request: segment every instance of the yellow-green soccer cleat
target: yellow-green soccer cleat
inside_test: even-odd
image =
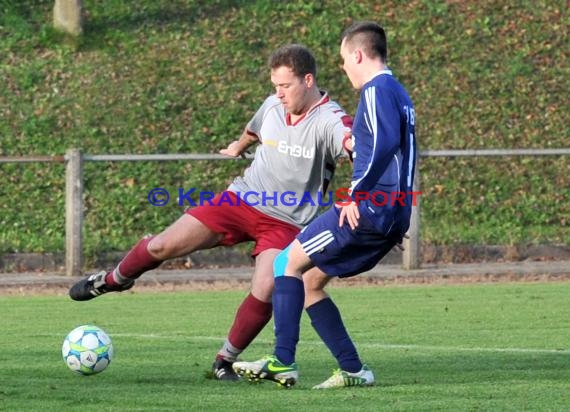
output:
[[[297,382],[299,374],[296,363],[289,365],[285,365],[278,360],[275,356],[267,356],[257,361],[251,362],[235,361],[232,366],[237,375],[247,379],[251,382],[258,382],[262,380],[268,380],[276,382],[281,387],[289,388]]]
[[[354,373],[343,371],[339,369],[335,370],[330,378],[320,384],[313,387],[313,389],[324,389],[359,386],[370,386],[374,384],[374,375],[370,369],[364,364],[361,371]]]

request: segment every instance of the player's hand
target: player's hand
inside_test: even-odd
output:
[[[241,155],[242,154],[241,149],[239,142],[236,140],[232,142],[231,142],[226,149],[221,149],[219,152],[220,154],[232,157],[237,157]]]
[[[403,245],[403,239],[408,239],[410,238],[408,234],[406,234],[404,235],[402,240],[396,244],[396,246],[400,251],[404,251],[405,249]]]
[[[352,202],[350,204],[341,206],[336,206],[341,209],[339,219],[339,227],[343,227],[345,220],[348,223],[352,230],[353,230],[357,227],[360,216],[357,204],[358,203]]]

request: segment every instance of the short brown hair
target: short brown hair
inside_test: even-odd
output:
[[[276,69],[283,66],[290,68],[295,75],[296,76],[301,78],[308,74],[312,74],[316,79],[317,69],[316,61],[310,50],[304,46],[297,44],[291,44],[280,47],[272,54],[269,60],[269,65],[271,69]]]
[[[379,57],[383,62],[387,62],[387,39],[386,34],[383,28],[375,22],[367,21],[354,23],[343,32],[341,38],[341,43],[344,39],[346,45],[353,46],[357,46],[361,47],[366,55],[371,58]]]

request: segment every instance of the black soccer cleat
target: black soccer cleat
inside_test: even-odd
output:
[[[213,364],[212,369],[212,375],[215,380],[228,381],[237,381],[241,379],[234,371],[232,367],[233,363],[222,358],[217,358]]]
[[[121,292],[132,288],[134,284],[134,280],[124,285],[118,286],[110,286],[105,283],[105,277],[108,272],[103,271],[93,274],[79,281],[72,286],[69,291],[69,296],[76,301],[88,301],[105,293],[112,292]]]

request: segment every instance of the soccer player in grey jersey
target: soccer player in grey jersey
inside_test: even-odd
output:
[[[316,85],[316,61],[309,50],[299,45],[287,45],[274,52],[269,61],[272,82],[276,93],[267,98],[247,125],[239,139],[220,152],[229,156],[239,156],[254,144],[259,143],[253,161],[242,177],[236,178],[226,191],[220,193],[209,202],[187,210],[177,221],[156,236],[143,237],[126,255],[116,268],[91,275],[73,285],[69,293],[72,299],[80,301],[89,300],[108,292],[120,292],[130,289],[142,274],[159,266],[163,261],[212,247],[233,245],[247,241],[255,241],[252,257],[256,260],[250,292],[238,308],[232,327],[213,365],[213,376],[220,380],[238,380],[231,365],[270,320],[272,315],[273,263],[275,256],[293,240],[302,226],[308,223],[317,213],[318,207],[298,200],[307,194],[316,201],[319,192],[324,193],[326,182],[331,176],[336,161],[350,145],[351,118]],[[311,297],[310,286],[306,296]]]

